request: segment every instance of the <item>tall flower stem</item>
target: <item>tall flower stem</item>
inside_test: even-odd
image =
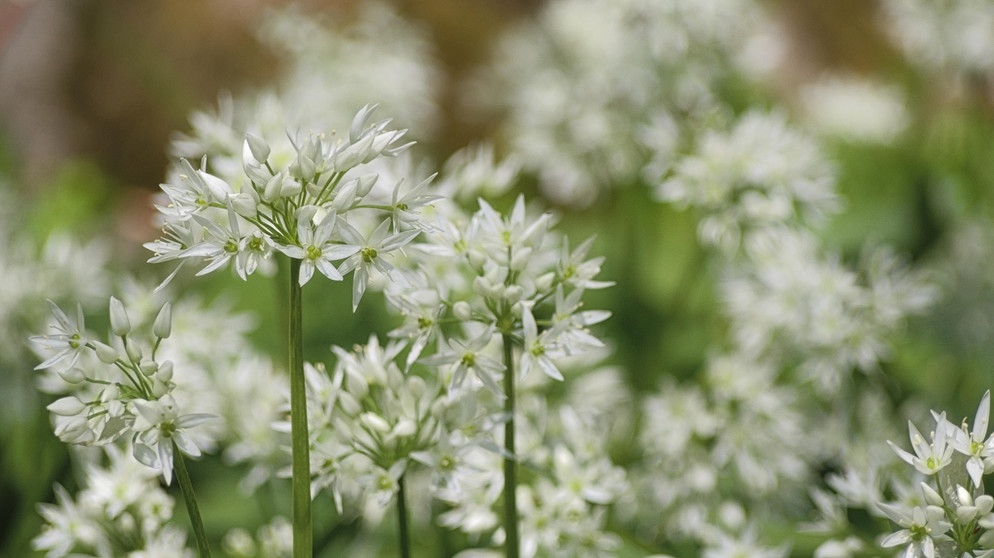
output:
[[[291,400],[292,500],[293,534],[293,558],[311,558],[313,552],[310,485],[309,441],[306,400],[306,386],[304,372],[302,322],[302,289],[299,282],[301,261],[296,259],[290,259],[289,320],[289,365]]]
[[[507,454],[504,461],[504,526],[506,537],[506,558],[519,558],[520,547],[518,529],[518,518],[516,497],[517,477],[517,458],[515,448],[515,407],[516,403],[515,390],[515,370],[513,356],[513,340],[510,334],[504,332],[502,336],[503,346],[503,358],[505,366],[504,381],[505,402],[504,409],[507,416],[504,434],[504,443]]]
[[[199,509],[195,496],[191,480],[185,464],[185,460],[181,450],[173,443],[173,449],[175,473],[182,493],[195,536],[200,558],[210,558],[211,554]]]
[[[398,480],[397,508],[398,516],[399,546],[399,554],[400,558],[410,558],[411,554],[409,528],[407,518],[406,493],[405,484],[405,476],[402,475]]]

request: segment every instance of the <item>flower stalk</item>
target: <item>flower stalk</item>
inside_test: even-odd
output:
[[[518,517],[516,496],[517,480],[517,461],[515,447],[515,407],[516,403],[514,378],[515,374],[512,339],[510,334],[504,332],[502,336],[503,346],[503,358],[505,367],[504,378],[504,391],[505,395],[504,408],[507,418],[504,428],[504,438],[506,454],[504,461],[504,527],[506,535],[506,558],[519,558],[520,547],[518,529]]]
[[[306,398],[306,385],[304,371],[302,321],[302,287],[299,282],[301,265],[301,260],[290,258],[289,324],[288,328],[290,389],[291,393],[292,505],[293,529],[293,558],[310,558],[313,552],[311,514],[309,441]]]
[[[410,536],[407,515],[405,480],[405,476],[403,474],[398,480],[397,504],[399,540],[399,554],[400,558],[410,558],[411,554]]]
[[[182,452],[173,440],[173,448],[176,477],[178,481],[185,503],[194,533],[200,558],[210,558],[211,554],[202,519],[196,499],[190,477],[185,464],[185,459]]]

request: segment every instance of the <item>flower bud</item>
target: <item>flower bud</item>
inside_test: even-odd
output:
[[[524,291],[523,287],[519,285],[513,284],[515,285],[510,285],[505,288],[504,297],[508,302],[512,303],[518,302],[523,297]]]
[[[58,372],[59,376],[65,381],[70,384],[79,384],[85,380],[85,375],[83,371],[75,366],[71,368]]]
[[[349,392],[340,392],[337,401],[343,412],[349,416],[355,416],[360,412],[362,408],[359,402]]]
[[[154,361],[148,360],[143,360],[139,365],[139,370],[147,377],[151,376],[157,372],[159,367],[158,363]]]
[[[256,217],[258,213],[257,202],[248,192],[242,192],[233,196],[229,200],[230,204],[233,210],[239,215],[246,218],[251,219]]]
[[[262,196],[263,200],[271,203],[278,199],[282,194],[284,177],[282,173],[279,173],[268,180],[264,188]]]
[[[926,503],[931,505],[942,506],[944,505],[944,501],[941,495],[928,484],[923,481],[920,485]]]
[[[361,198],[367,195],[378,180],[379,175],[375,173],[372,173],[362,176],[357,179],[357,187],[356,194]]]
[[[245,135],[245,142],[255,160],[260,163],[264,163],[267,161],[271,151],[270,147],[267,142],[260,137],[250,132]]]
[[[458,301],[453,305],[452,310],[457,319],[463,322],[467,322],[471,321],[472,315],[471,305],[465,301]]]
[[[156,378],[163,382],[168,383],[172,379],[174,371],[174,366],[172,361],[165,361],[159,364],[158,369],[156,373]]]
[[[142,362],[143,353],[140,346],[133,339],[129,338],[125,340],[125,349],[128,357],[131,362],[138,363]]]
[[[49,411],[56,415],[69,417],[79,415],[86,409],[86,405],[77,398],[73,396],[60,398],[46,407]]]
[[[391,430],[389,423],[383,418],[371,412],[366,412],[359,416],[360,422],[369,429],[377,432],[386,433]]]
[[[160,339],[169,338],[171,331],[171,302],[166,302],[161,308],[157,316],[153,325],[153,334]]]
[[[212,201],[220,203],[226,202],[229,196],[234,194],[232,187],[222,179],[218,177],[203,171],[197,171],[197,174],[205,185],[212,197]]]
[[[553,284],[555,280],[555,272],[549,272],[540,276],[535,279],[535,286],[537,291],[542,293],[547,292],[551,289]]]
[[[99,341],[92,341],[93,346],[97,356],[100,361],[106,364],[113,364],[119,359],[119,355],[116,349]]]
[[[414,435],[417,431],[417,426],[415,422],[407,417],[399,421],[390,434],[395,437],[409,437]]]
[[[111,329],[114,334],[121,337],[127,336],[131,331],[131,325],[123,303],[115,297],[110,297],[110,315]]]

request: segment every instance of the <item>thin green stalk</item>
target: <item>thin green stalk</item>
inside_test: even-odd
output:
[[[504,380],[505,402],[504,408],[507,418],[504,435],[506,455],[504,462],[504,527],[506,535],[506,558],[518,558],[520,550],[518,531],[518,518],[516,498],[517,476],[517,463],[515,447],[515,370],[513,358],[513,341],[510,334],[505,333],[502,337],[503,345],[503,358],[505,366]]]
[[[196,499],[183,454],[176,444],[173,442],[174,467],[177,479],[181,490],[196,539],[199,554],[201,558],[210,558],[211,554],[199,509]]]
[[[306,386],[304,372],[302,322],[302,291],[299,281],[301,260],[291,259],[290,264],[289,321],[289,365],[291,396],[292,504],[293,530],[293,558],[311,558],[313,552],[310,486],[309,440],[306,401]]]
[[[402,475],[398,480],[397,508],[398,516],[399,546],[400,554],[400,558],[410,558],[411,554],[409,528],[407,518],[405,480],[405,476]]]

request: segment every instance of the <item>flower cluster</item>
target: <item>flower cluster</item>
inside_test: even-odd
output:
[[[376,103],[405,127],[417,131],[419,140],[428,137],[437,120],[438,69],[429,55],[429,47],[424,31],[401,19],[389,5],[371,0],[356,7],[354,18],[335,16],[334,26],[294,6],[270,9],[258,32],[259,39],[281,59],[283,69],[274,87],[250,95],[222,96],[215,111],[195,111],[190,118],[191,131],[176,136],[170,147],[173,157],[197,160],[209,155],[214,174],[233,184],[240,184],[242,179],[242,145],[247,132],[266,138],[280,137],[286,129],[321,130],[335,129],[347,124],[358,108],[368,103]]]
[[[913,63],[927,68],[947,71],[990,75],[994,68],[994,58],[990,54],[994,41],[990,31],[994,23],[994,7],[983,0],[969,0],[949,3],[918,0],[888,0],[882,3],[883,19],[893,39]]]
[[[136,462],[114,445],[104,446],[97,459],[84,466],[82,488],[75,499],[61,486],[55,486],[56,504],[40,504],[39,510],[45,522],[42,532],[32,541],[33,549],[44,552],[47,558],[61,558],[71,556],[91,556],[97,558],[157,558],[162,557],[193,558],[193,553],[186,548],[186,531],[168,523],[172,518],[174,501],[159,485],[154,472]],[[101,463],[103,456],[108,460],[106,466]]]
[[[579,206],[591,205],[602,190],[638,182],[650,154],[673,153],[683,133],[692,133],[695,124],[719,105],[714,84],[734,72],[732,59],[756,29],[764,28],[765,15],[754,2],[737,0],[679,1],[662,3],[643,0],[558,0],[545,5],[539,18],[507,35],[495,56],[496,86],[480,93],[485,98],[489,95],[507,111],[506,130],[525,167],[539,174],[544,194],[554,202]]]
[[[588,258],[593,238],[571,249],[568,242],[549,232],[552,216],[549,212],[530,219],[522,196],[517,199],[511,212],[504,216],[481,199],[479,210],[468,218],[460,215],[440,216],[445,221],[426,235],[427,242],[412,246],[410,257],[416,268],[412,282],[417,288],[386,290],[389,303],[402,314],[406,323],[390,335],[413,340],[408,362],[413,363],[428,344],[437,341],[440,349],[420,362],[439,369],[449,378],[450,391],[459,388],[470,375],[501,396],[502,390],[498,383],[508,365],[523,377],[535,369],[556,380],[564,379],[557,363],[560,358],[604,346],[587,328],[609,317],[609,312],[581,310],[584,290],[608,287],[613,283],[596,280],[603,257]],[[499,338],[522,348],[512,362],[502,362],[490,353],[491,344]],[[460,327],[450,333],[443,322],[457,323]]]
[[[670,174],[657,189],[659,199],[681,207],[692,206],[704,212],[698,232],[703,242],[732,252],[738,249],[743,238],[752,232],[788,222],[816,222],[837,207],[832,168],[822,156],[816,143],[800,131],[789,125],[783,114],[753,111],[743,115],[730,131],[721,131],[710,129],[702,133],[692,153],[679,159]]]
[[[289,148],[274,149],[269,142],[250,133],[244,142],[243,183],[237,187],[183,160],[169,182],[161,187],[168,201],[159,207],[165,222],[163,239],[145,245],[155,253],[150,262],[180,261],[178,268],[190,261],[206,263],[198,272],[199,276],[231,264],[242,279],[262,268],[276,251],[301,262],[299,280],[302,286],[317,272],[337,282],[353,270],[353,307],[357,306],[372,275],[391,273],[390,255],[419,235],[418,211],[437,197],[425,193],[426,181],[411,186],[399,182],[391,188],[375,188],[379,176],[367,165],[376,158],[395,156],[411,144],[399,144],[405,132],[387,129],[388,120],[370,123],[373,107],[366,106],[356,114],[347,138],[330,142],[322,134],[289,135]]]
[[[339,512],[343,512],[343,494],[353,501],[375,501],[380,510],[392,501],[409,466],[417,455],[437,443],[439,428],[439,387],[429,379],[413,374],[405,374],[394,361],[402,346],[395,343],[382,348],[374,335],[366,345],[348,351],[336,346],[337,365],[330,376],[321,366],[307,368],[309,429],[311,446],[312,494],[330,489]],[[370,509],[369,505],[361,505],[358,509]]]
[[[872,371],[889,352],[888,337],[900,328],[907,316],[922,313],[935,298],[936,292],[925,274],[910,269],[901,259],[885,248],[868,249],[858,270],[849,269],[836,257],[824,253],[815,236],[808,231],[777,228],[752,236],[745,250],[747,263],[731,267],[720,288],[733,327],[732,334],[737,345],[748,355],[776,354],[778,359],[795,362],[803,377],[834,393],[842,380],[851,370]]]
[[[210,434],[201,427],[214,416],[204,413],[184,413],[173,394],[175,389],[173,361],[156,359],[159,344],[171,334],[171,304],[163,305],[151,327],[151,336],[133,330],[126,308],[120,300],[110,297],[111,338],[108,343],[100,342],[86,329],[81,305],[72,318],[55,304],[50,303],[54,319],[52,334],[31,337],[40,350],[54,353],[35,368],[40,370],[53,368],[62,379],[69,394],[47,406],[53,417],[55,434],[64,442],[85,445],[106,445],[123,437],[131,439],[134,457],[144,464],[160,472],[167,483],[171,481],[173,470],[174,447],[191,456],[199,456],[202,449],[213,444]]]
[[[927,439],[909,420],[909,435],[913,454],[890,442],[898,457],[926,478],[917,494],[912,490],[907,491],[908,498],[897,502],[877,502],[878,509],[901,528],[879,541],[882,547],[905,546],[904,556],[994,556],[994,499],[985,493],[983,481],[985,476],[994,470],[994,435],[988,436],[990,408],[990,391],[982,397],[972,424],[957,425],[946,419],[945,413],[932,412],[935,425]]]

